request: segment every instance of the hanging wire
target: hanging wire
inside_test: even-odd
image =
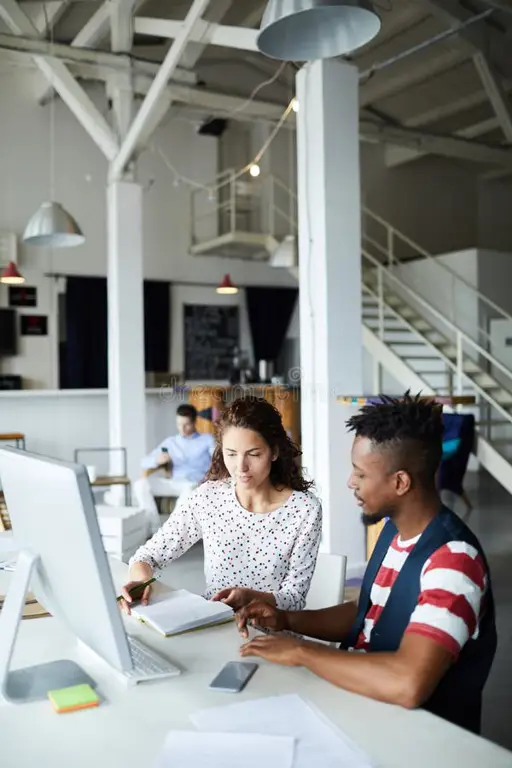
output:
[[[59,366],[57,345],[59,324],[58,305],[58,284],[56,280],[52,280],[50,290],[49,322],[54,326],[50,337],[54,340],[50,345],[51,374],[55,389],[59,389]],[[56,94],[52,85],[52,91],[50,101],[50,150],[49,154],[50,160],[50,202],[54,202],[55,198],[55,110]],[[43,1],[43,10],[45,22],[45,38],[50,30],[50,56],[54,51],[54,36],[53,25],[50,24],[47,3]],[[50,274],[54,272],[54,246],[53,244],[48,247],[48,270]]]
[[[245,102],[226,114],[226,118],[244,111],[254,100],[256,96],[263,88],[272,84],[277,80],[288,64],[286,61],[281,64],[272,77],[264,81],[255,87]]]
[[[54,147],[55,141],[55,93],[52,93],[50,101],[50,150],[49,154],[50,164],[50,201],[53,202],[55,198],[55,166],[54,157],[55,151]],[[46,2],[43,2],[43,9],[45,24],[45,38],[50,30],[50,56],[52,56],[54,51],[54,40],[53,25],[50,24],[48,11]]]
[[[150,151],[159,154],[166,166],[173,174],[176,181],[185,183],[197,189],[202,189],[210,195],[214,194],[219,190],[229,185],[247,173],[253,165],[257,165],[293,111],[295,98],[292,98],[268,137],[253,159],[227,179],[216,184],[209,186],[197,181],[191,179],[181,174],[167,156],[161,147],[154,142],[150,144]],[[257,92],[256,88],[251,97],[246,103],[244,108],[246,108]],[[230,113],[240,112],[240,107]],[[272,81],[276,79],[275,74]]]

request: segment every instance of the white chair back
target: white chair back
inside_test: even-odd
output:
[[[343,555],[323,553],[319,553],[314,574],[312,579],[310,589],[306,601],[306,609],[311,610],[316,610],[325,608],[340,604],[344,601],[347,561],[347,557]]]

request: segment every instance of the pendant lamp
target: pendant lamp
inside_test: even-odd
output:
[[[286,235],[276,249],[271,255],[269,261],[269,266],[277,268],[288,268],[296,267],[298,263],[298,259],[296,237],[293,235]]]
[[[71,215],[58,202],[44,202],[31,218],[23,234],[23,241],[30,245],[59,248],[64,247],[73,247],[84,243],[85,238],[77,223]]]
[[[3,271],[0,277],[0,283],[15,285],[19,284],[23,284],[25,281],[24,277],[20,274],[14,262],[11,261],[6,267]]]
[[[50,202],[44,202],[33,215],[29,221],[21,239],[28,245],[39,246],[53,248],[61,248],[78,246],[85,242],[85,238],[75,219],[70,215],[60,203],[54,201],[55,177],[55,101],[56,95],[52,94],[50,105],[50,150],[49,154],[50,168]],[[53,49],[53,26],[48,23],[46,3],[42,3],[45,16],[46,28],[51,28],[50,54]]]
[[[238,293],[238,289],[232,282],[229,274],[226,274],[221,282],[217,288],[216,287],[216,292],[219,294],[229,295]]]
[[[351,53],[366,44],[378,34],[381,26],[381,21],[369,0],[269,0],[262,21],[257,43],[260,52],[272,58],[285,61],[308,61],[336,57]]]

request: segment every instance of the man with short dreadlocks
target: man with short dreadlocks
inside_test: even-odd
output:
[[[256,655],[283,665],[303,666],[333,684],[356,693],[409,708],[421,707],[477,734],[480,730],[482,694],[494,657],[497,644],[493,598],[488,566],[479,541],[464,523],[440,502],[435,480],[442,453],[442,416],[440,406],[408,393],[401,399],[382,398],[378,404],[368,405],[346,423],[355,434],[352,450],[352,471],[349,482],[367,526],[388,518],[366,569],[358,605],[351,602],[318,611],[285,612],[259,602],[246,606],[237,615],[239,629],[246,638],[248,623],[277,632],[285,630],[311,638],[340,643],[338,648],[279,634],[259,636],[241,647],[242,656]]]

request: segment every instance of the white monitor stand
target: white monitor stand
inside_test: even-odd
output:
[[[79,665],[70,660],[59,660],[30,667],[12,670],[10,668],[18,631],[33,570],[40,557],[27,550],[23,550],[18,555],[15,572],[12,577],[0,616],[0,697],[11,703],[23,703],[47,698],[48,691],[85,683],[95,687],[95,683]]]
[[[73,635],[116,671],[121,673],[133,671],[134,666],[99,528],[94,502],[86,469],[80,465],[63,462],[11,448],[0,448],[0,477],[19,555],[0,617],[0,693],[6,700],[21,702],[46,697],[47,691],[84,682],[95,684],[77,664],[65,660],[21,670],[10,670],[14,647],[27,593],[29,589],[54,618],[61,621]]]

